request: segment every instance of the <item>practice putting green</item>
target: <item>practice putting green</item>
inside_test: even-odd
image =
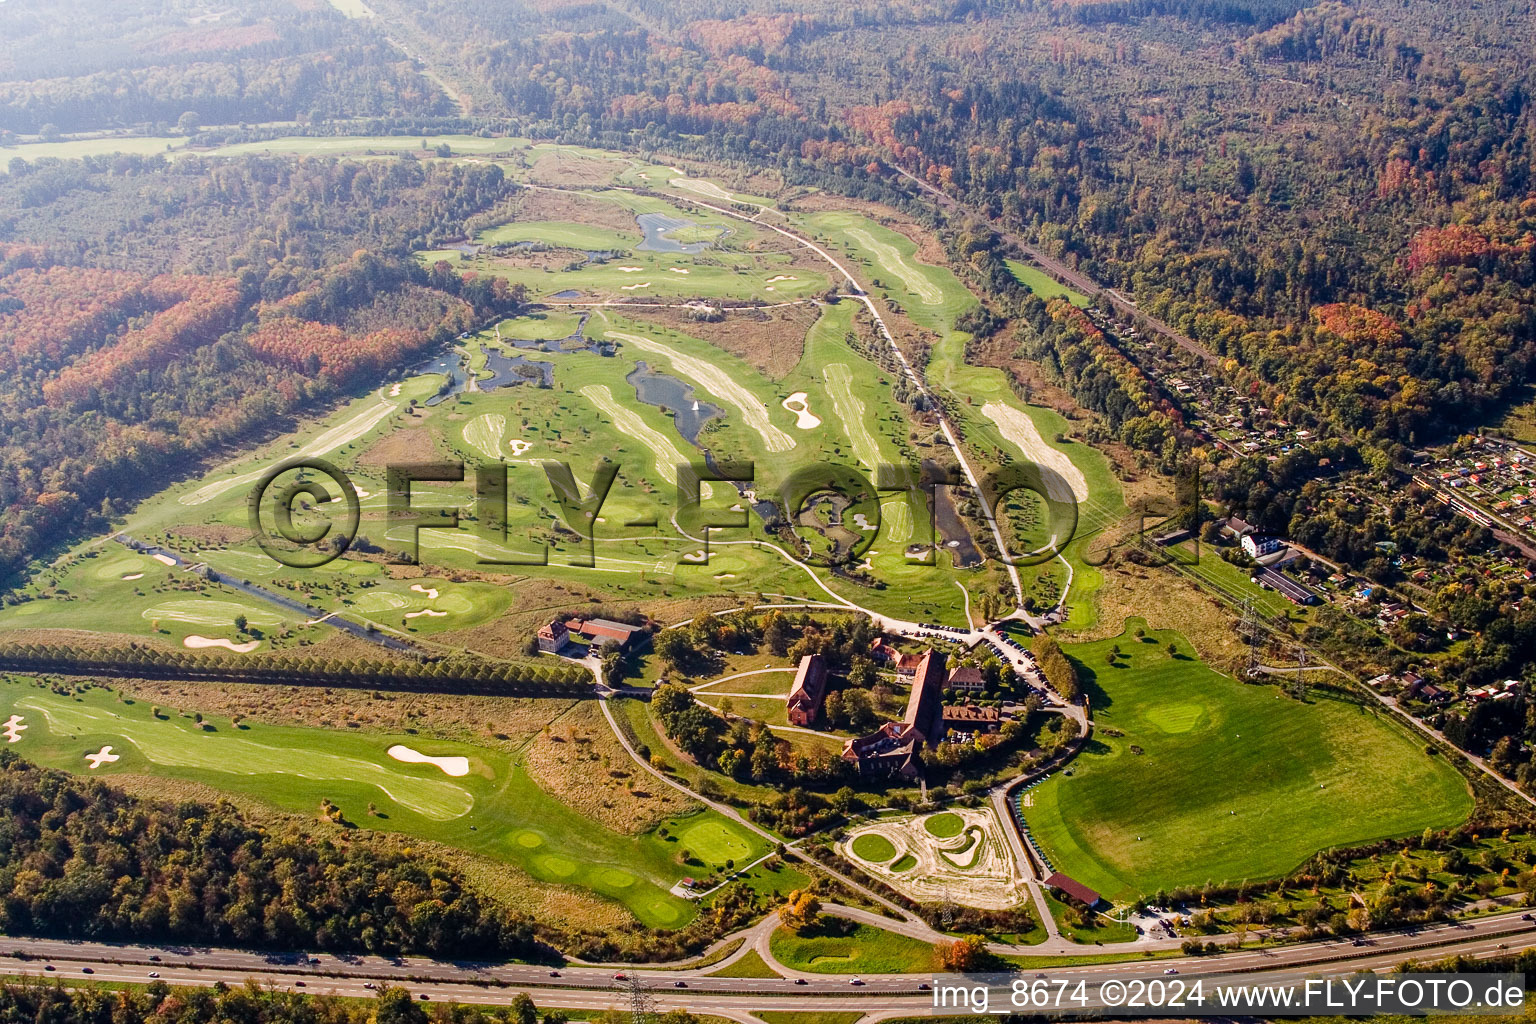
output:
[[[937,838],[951,838],[960,834],[964,827],[964,820],[957,814],[950,812],[942,812],[929,816],[923,823],[925,831]]]
[[[874,864],[884,864],[896,856],[896,847],[886,836],[870,833],[866,833],[855,838],[852,844],[852,851],[857,857]]]
[[[1116,901],[1171,888],[1275,877],[1290,871],[1319,850],[1458,825],[1474,805],[1465,781],[1445,760],[1425,755],[1422,743],[1374,708],[1326,698],[1300,704],[1274,686],[1242,684],[1185,655],[1168,655],[1170,641],[1183,653],[1193,647],[1174,631],[1148,631],[1143,641],[1129,635],[1141,620],[1131,620],[1119,637],[1064,647],[1084,675],[1098,728],[1089,749],[1075,760],[1072,775],[1055,774],[1033,790],[1025,814],[1035,838],[1055,867]],[[1110,667],[1106,655],[1117,643],[1123,652]]]

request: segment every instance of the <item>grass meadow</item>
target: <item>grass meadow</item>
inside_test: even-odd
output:
[[[1423,745],[1373,708],[1319,696],[1302,704],[1271,685],[1243,684],[1196,661],[1190,643],[1173,631],[1149,631],[1139,640],[1131,632],[1141,623],[1132,619],[1126,633],[1110,639],[1063,647],[1084,676],[1097,731],[1069,773],[1059,772],[1031,791],[1024,813],[1035,838],[1054,866],[1116,901],[1175,887],[1265,879],[1289,872],[1318,850],[1456,825],[1472,811],[1473,800],[1463,777],[1441,759],[1426,755]]]

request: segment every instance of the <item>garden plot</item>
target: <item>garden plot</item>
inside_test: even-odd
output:
[[[981,909],[1005,909],[1015,906],[1027,897],[1025,877],[993,812],[987,808],[964,808],[925,816],[883,820],[852,830],[837,850],[859,867],[912,899],[927,903],[948,901]]]

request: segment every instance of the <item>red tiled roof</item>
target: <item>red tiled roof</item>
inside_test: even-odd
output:
[[[1054,872],[1044,881],[1047,886],[1061,891],[1089,907],[1097,905],[1102,898],[1097,892],[1070,877],[1058,872]]]

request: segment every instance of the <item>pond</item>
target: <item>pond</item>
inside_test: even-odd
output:
[[[672,413],[676,429],[691,444],[698,445],[698,437],[705,424],[723,414],[720,408],[700,401],[696,398],[692,386],[678,379],[652,369],[642,360],[625,380],[635,387],[637,396],[642,402]]]
[[[636,219],[645,237],[643,242],[637,246],[637,250],[676,254],[698,254],[714,244],[710,241],[683,243],[667,237],[666,234],[684,228],[697,226],[694,221],[658,213],[639,214]]]
[[[442,375],[444,380],[437,393],[423,403],[428,406],[434,406],[464,391],[469,381],[462,354],[456,351],[452,351],[424,363],[410,371],[409,376],[436,374]]]
[[[553,376],[553,363],[531,360],[522,355],[510,356],[481,346],[486,358],[485,368],[492,373],[491,377],[479,381],[477,386],[484,392],[531,382],[537,380],[543,388],[552,386]]]

